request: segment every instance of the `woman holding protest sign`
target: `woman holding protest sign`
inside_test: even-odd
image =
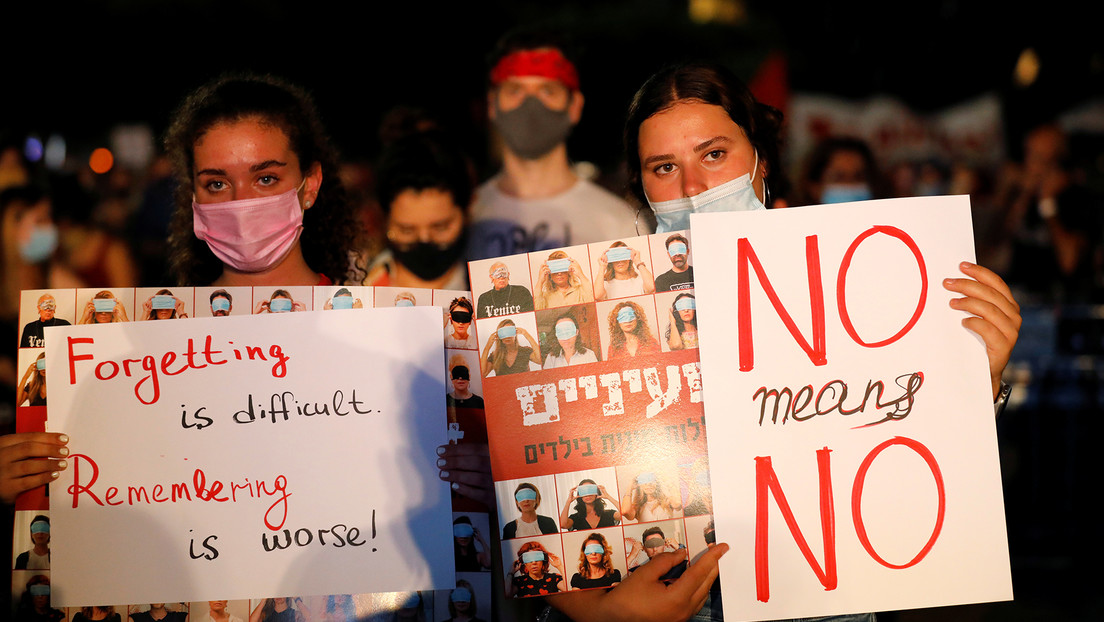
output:
[[[771,203],[769,176],[778,177],[782,170],[778,156],[781,112],[757,101],[746,86],[727,69],[712,63],[692,63],[667,67],[653,75],[637,92],[630,106],[624,134],[631,189],[638,199],[655,212],[658,233],[689,229],[690,213],[765,209]],[[717,575],[717,560],[729,549],[726,544],[709,548],[661,598],[656,598],[663,567],[676,565],[686,553],[662,554],[644,566],[648,574],[635,573],[610,592],[588,592],[549,599],[553,605],[578,622],[619,619],[647,620],[722,620],[719,592],[712,596],[710,587]],[[951,307],[971,314],[962,323],[984,340],[989,362],[992,393],[999,411],[1010,389],[1000,381],[1021,325],[1019,307],[1006,284],[993,271],[965,261],[959,266],[967,278],[945,278],[943,287],[962,296],[951,301]],[[864,620],[873,618],[873,613],[831,618],[835,620]]]
[[[170,264],[181,285],[320,285],[344,280],[358,230],[337,175],[337,157],[310,98],[303,90],[276,78],[257,76],[225,76],[198,89],[184,101],[168,131],[165,142],[178,180],[175,211],[170,237]]]

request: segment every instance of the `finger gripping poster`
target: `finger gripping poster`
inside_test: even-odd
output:
[[[47,328],[46,350],[49,361],[50,428],[69,434],[69,466],[50,487],[53,552],[54,604],[75,606],[95,602],[155,602],[249,597],[270,593],[325,594],[448,588],[454,585],[452,559],[433,552],[451,549],[450,491],[437,477],[435,448],[445,442],[440,309],[426,307],[413,309],[368,309],[355,313],[306,313],[198,319],[166,325],[159,322]]]
[[[760,212],[692,216],[702,339],[701,366],[717,539],[733,546],[720,563],[726,620],[764,620],[1004,600],[1012,597],[991,388],[984,342],[962,325],[968,315],[951,307],[951,299],[962,296],[943,288],[945,278],[964,278],[958,264],[974,260],[968,196],[879,201]]]

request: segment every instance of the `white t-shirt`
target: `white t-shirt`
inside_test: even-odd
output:
[[[499,176],[494,176],[477,189],[473,205],[469,259],[474,260],[504,256],[527,252],[552,249],[573,245],[636,236],[635,213],[628,203],[594,183],[581,179],[567,191],[554,197],[535,199],[521,199],[504,194],[498,187]]]
[[[28,562],[25,570],[33,570],[50,569],[50,557],[49,552],[43,555],[37,554],[33,549],[27,550],[28,556]]]
[[[546,359],[542,369],[550,369],[582,364],[597,362],[596,354],[591,350],[586,350],[583,354],[574,353],[569,363],[563,353],[558,356],[549,355]]]
[[[645,294],[643,279],[639,274],[637,276],[629,279],[615,279],[604,281],[604,285],[606,293],[606,299],[612,299]]]
[[[542,535],[539,525],[539,520],[536,520],[530,523],[518,518],[516,520],[517,528],[515,537],[536,536]]]

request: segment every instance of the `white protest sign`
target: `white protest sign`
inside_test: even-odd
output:
[[[990,379],[983,342],[960,324],[966,315],[948,306],[956,295],[943,288],[943,278],[960,277],[959,262],[974,258],[967,196],[864,202],[834,206],[691,216],[700,319],[702,376],[717,536],[733,548],[720,562],[725,620],[762,620],[1002,600],[1012,597]]]
[[[146,322],[51,329],[47,337],[49,428],[69,434],[69,466],[51,486],[53,604],[66,606],[126,602],[167,602],[452,588],[454,584],[449,486],[438,479],[435,448],[446,443],[441,313],[437,306]]]

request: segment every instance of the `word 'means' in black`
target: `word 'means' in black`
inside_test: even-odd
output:
[[[330,401],[321,403],[308,401],[300,403],[290,391],[272,394],[269,399],[269,407],[266,411],[259,401],[254,408],[254,401],[250,393],[247,399],[247,408],[234,413],[233,418],[236,423],[243,424],[251,423],[259,419],[263,420],[267,419],[274,423],[279,420],[288,421],[292,413],[302,417],[325,416],[335,415],[341,417],[353,414],[363,415],[378,411],[362,408],[366,403],[357,398],[356,388],[351,395],[347,400],[342,390],[335,391]]]
[[[864,424],[863,427],[906,418],[911,412],[916,395],[923,383],[924,374],[920,371],[899,375],[894,382],[903,391],[898,397],[883,402],[884,385],[882,381],[869,380],[861,399],[850,402],[851,408],[845,406],[848,396],[848,386],[844,381],[837,379],[828,382],[814,395],[813,384],[806,385],[794,392],[791,388],[769,389],[764,386],[759,388],[752,397],[752,401],[760,400],[759,426],[763,425],[767,418],[768,401],[774,399],[770,423],[786,423],[788,419],[800,422],[838,410],[841,415],[848,416],[866,411],[871,397],[875,396],[874,411],[891,408],[881,419]],[[783,396],[786,400],[785,407],[780,409]],[[805,411],[811,404],[812,410]]]

